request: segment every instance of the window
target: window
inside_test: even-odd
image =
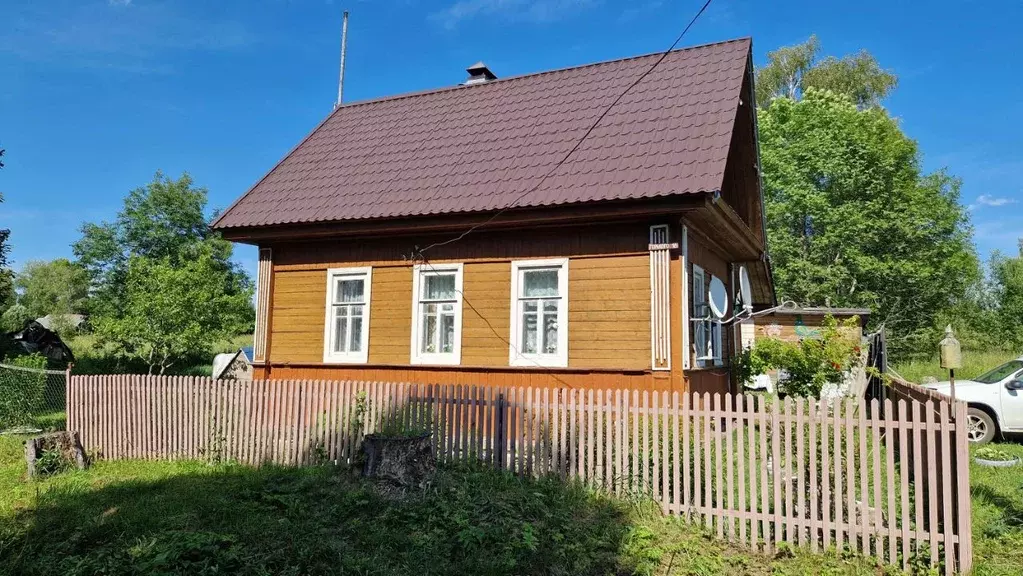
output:
[[[460,363],[460,353],[462,318],[462,264],[417,266],[413,270],[413,291],[412,348],[411,363],[416,364],[451,364],[456,365]]]
[[[722,366],[722,323],[712,315],[707,296],[710,279],[714,277],[708,274],[700,267],[694,264],[692,268],[693,320],[693,338],[696,354],[696,367],[702,367],[713,365]]]
[[[368,358],[368,337],[370,306],[371,268],[342,268],[328,270],[327,279],[327,308],[326,313],[324,363],[366,363]]]
[[[510,366],[522,366],[567,367],[568,301],[568,259],[512,262],[511,325]]]
[[[1023,361],[1017,360],[1013,360],[997,367],[982,375],[975,378],[975,381],[986,384],[991,384],[999,382],[1003,380],[1013,373],[1023,367]]]

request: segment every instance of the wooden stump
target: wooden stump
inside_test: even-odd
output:
[[[414,437],[389,437],[372,434],[364,438],[362,449],[366,459],[363,469],[363,476],[386,481],[402,487],[424,487],[436,469],[436,459],[433,449],[432,437],[428,434]]]
[[[32,479],[40,475],[39,464],[41,458],[48,452],[56,452],[61,460],[68,466],[74,466],[81,471],[86,468],[87,462],[77,433],[63,431],[40,435],[26,440],[24,444],[28,478]]]

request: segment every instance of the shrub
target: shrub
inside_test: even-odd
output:
[[[848,333],[858,328],[858,317],[852,317],[840,324],[830,315],[824,319],[818,338],[805,338],[798,342],[791,342],[770,338],[757,340],[754,346],[743,350],[738,356],[736,364],[738,376],[741,382],[749,382],[757,375],[765,373],[770,370],[784,370],[787,374],[787,379],[779,383],[778,392],[793,396],[818,397],[826,384],[839,385],[847,373],[861,363],[861,350],[859,341]]]
[[[21,330],[32,318],[26,307],[19,304],[15,304],[6,310],[0,317],[0,332],[15,332]]]
[[[40,355],[13,357],[7,360],[10,365],[28,370],[21,370],[6,368],[0,373],[0,428],[27,423],[43,404],[46,381],[45,373],[36,371],[46,368],[47,362],[46,358]]]

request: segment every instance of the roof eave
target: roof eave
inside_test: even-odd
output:
[[[677,214],[706,207],[716,192],[694,192],[639,199],[615,200],[507,209],[494,218],[494,212],[450,213],[446,214],[327,222],[316,222],[244,227],[224,227],[217,229],[225,239],[235,242],[250,244],[344,236],[351,237],[385,234],[412,235],[463,231],[469,227],[485,222],[487,231],[527,226],[532,227],[556,226],[598,221],[610,222]]]

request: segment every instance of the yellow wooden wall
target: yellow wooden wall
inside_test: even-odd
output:
[[[650,328],[649,261],[646,255],[570,258],[569,267],[569,367],[644,370],[650,367]],[[502,367],[509,364],[511,262],[465,263],[463,271],[463,294],[470,306],[463,301],[463,324],[461,362],[463,366]],[[270,361],[274,363],[301,363],[322,362],[326,289],[326,269],[311,271],[277,271],[274,280]],[[410,363],[410,336],[412,317],[412,266],[385,265],[373,267],[369,335],[369,364],[401,365]]]
[[[532,231],[528,240],[521,234],[482,234],[470,241],[430,253],[432,263],[462,262],[464,291],[461,362],[458,367],[430,367],[410,366],[413,264],[401,258],[408,244],[400,238],[370,243],[347,241],[322,241],[274,246],[274,269],[269,351],[270,375],[276,378],[375,378],[425,382],[475,382],[508,385],[579,385],[681,390],[687,380],[695,391],[727,391],[728,385],[727,367],[682,374],[681,277],[680,253],[673,253],[670,267],[672,370],[659,372],[651,371],[649,224],[625,225]],[[567,369],[509,368],[511,261],[515,260],[569,257],[569,357]],[[364,365],[326,365],[322,364],[327,268],[372,266],[372,281],[368,363]],[[728,282],[728,267],[723,257],[690,235],[689,260]],[[680,241],[680,225],[672,224],[672,241]]]

